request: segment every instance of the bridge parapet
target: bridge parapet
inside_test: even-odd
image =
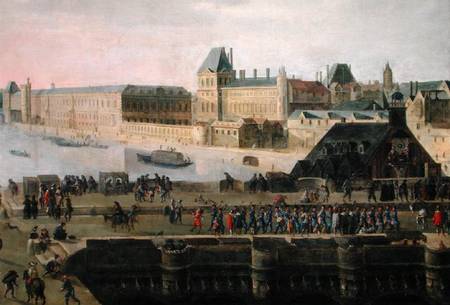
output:
[[[448,297],[449,251],[432,250],[423,245],[406,245],[393,242],[383,234],[374,236],[341,237],[287,238],[274,236],[250,237],[224,237],[198,236],[95,240],[88,240],[85,248],[71,255],[66,262],[65,271],[76,275],[103,304],[123,304],[131,301],[135,304],[148,304],[157,300],[174,301],[190,304],[202,299],[210,300],[219,297],[236,297],[250,304],[256,304],[269,298],[288,301],[301,296],[319,294],[339,304],[370,304],[369,300],[393,294],[415,295],[430,303],[444,304]]]

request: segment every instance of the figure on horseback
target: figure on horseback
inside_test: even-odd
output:
[[[40,278],[36,268],[37,263],[33,262],[29,263],[30,268],[24,271],[23,276],[24,281],[27,294],[27,303],[31,301],[34,298],[35,305],[37,305],[40,300],[42,300],[42,305],[46,305],[45,288],[45,284],[44,280]]]
[[[104,215],[103,214],[105,223],[106,222],[110,220],[113,228],[115,232],[117,227],[118,226],[125,227],[129,230],[130,230],[129,225],[129,217],[123,210],[119,202],[115,201],[114,200],[113,212],[112,216]]]

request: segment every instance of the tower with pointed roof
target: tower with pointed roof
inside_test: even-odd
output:
[[[20,92],[20,90],[18,86],[14,81],[10,81],[7,85],[5,89],[4,91],[3,89],[3,108],[5,120],[5,123],[9,123],[12,121],[11,114],[12,95],[13,95],[18,92]]]
[[[388,62],[387,61],[383,74],[383,89],[387,91],[389,91],[393,90],[394,86],[393,85],[393,74]]]
[[[228,58],[224,47],[212,48],[208,55],[198,70],[197,75],[198,84],[197,97],[195,105],[196,121],[204,121],[221,120],[223,116],[222,107],[222,93],[221,88],[230,83],[233,77],[232,50],[230,48],[230,55]]]

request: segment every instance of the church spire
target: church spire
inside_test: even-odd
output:
[[[393,75],[392,70],[390,67],[389,62],[387,62],[383,73],[383,88],[386,90],[391,91],[393,88]]]

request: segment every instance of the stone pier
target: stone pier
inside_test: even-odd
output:
[[[438,250],[428,248],[425,244],[416,245],[400,243],[385,235],[365,235],[367,236],[302,238],[269,236],[257,237],[226,237],[194,236],[154,238],[87,240],[86,247],[69,256],[64,267],[65,272],[75,275],[86,285],[102,304],[201,304],[222,303],[226,299],[228,304],[311,304],[320,300],[322,304],[359,305],[384,304],[449,304],[450,249]]]

